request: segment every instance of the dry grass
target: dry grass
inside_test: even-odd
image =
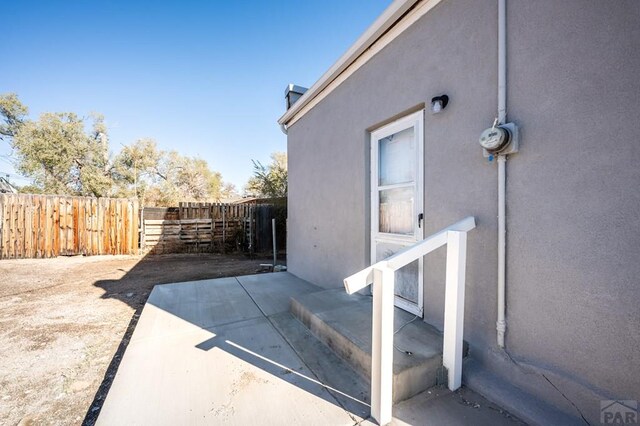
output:
[[[155,284],[250,274],[258,271],[263,260],[250,260],[242,256],[206,255],[125,256],[63,257],[52,259],[0,260],[0,347],[2,351],[0,366],[0,424],[94,424],[143,305]]]

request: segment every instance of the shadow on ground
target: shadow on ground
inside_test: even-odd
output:
[[[175,283],[156,287],[150,295],[126,353],[118,375],[102,408],[100,418],[106,424],[141,423],[159,424],[194,423],[244,423],[258,414],[264,422],[354,425],[369,415],[365,388],[352,370],[345,365],[289,312],[289,297],[316,292],[321,289],[288,273],[274,273],[210,280]]]
[[[87,425],[94,425],[119,367],[123,355],[128,345],[143,308],[154,286],[158,284],[162,284],[228,277],[258,273],[261,269],[260,263],[270,263],[270,258],[266,256],[261,256],[251,259],[242,254],[232,254],[228,255],[204,253],[196,254],[148,255],[143,258],[122,278],[115,280],[102,280],[94,282],[94,286],[101,288],[104,292],[101,299],[116,299],[130,306],[134,311],[124,334],[90,406],[89,406],[82,424]],[[279,264],[284,264],[285,259],[278,259]]]

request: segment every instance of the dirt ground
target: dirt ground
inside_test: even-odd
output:
[[[267,259],[249,259],[242,255],[201,254],[197,255],[124,256],[64,257],[49,259],[1,260],[0,265],[0,425],[31,424],[94,424],[142,308],[153,286],[157,284],[258,273],[261,263],[270,263]]]

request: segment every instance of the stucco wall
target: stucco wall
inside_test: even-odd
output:
[[[509,214],[508,310],[510,331],[508,341],[511,351],[534,364],[545,365],[551,372],[565,372],[604,397],[640,400],[640,119],[640,1],[576,1],[537,5],[523,1],[515,4],[509,12],[509,115],[522,124],[523,145],[521,154],[510,159],[508,184]],[[599,404],[589,406],[598,413]]]
[[[508,116],[521,126],[522,150],[508,160],[507,348],[513,358],[559,382],[588,418],[597,419],[600,398],[640,399],[640,54],[640,1],[523,1],[508,1]],[[288,263],[290,272],[325,287],[340,287],[342,279],[368,265],[369,226],[368,131],[403,111],[411,110],[444,92],[451,97],[450,106],[440,115],[425,114],[425,236],[468,215],[477,216],[478,228],[469,234],[465,336],[472,346],[472,355],[498,374],[511,375],[499,365],[506,359],[495,347],[496,293],[497,167],[483,158],[476,141],[481,131],[492,124],[497,105],[497,1],[446,0],[406,31],[289,129],[289,202]],[[442,327],[444,287],[444,249],[425,258],[425,321]],[[522,379],[527,391],[575,415],[560,392]]]

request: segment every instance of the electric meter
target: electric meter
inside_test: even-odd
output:
[[[518,147],[517,128],[513,122],[498,126],[494,126],[483,131],[480,137],[479,142],[485,152],[485,155],[498,154],[508,154],[518,152]]]

